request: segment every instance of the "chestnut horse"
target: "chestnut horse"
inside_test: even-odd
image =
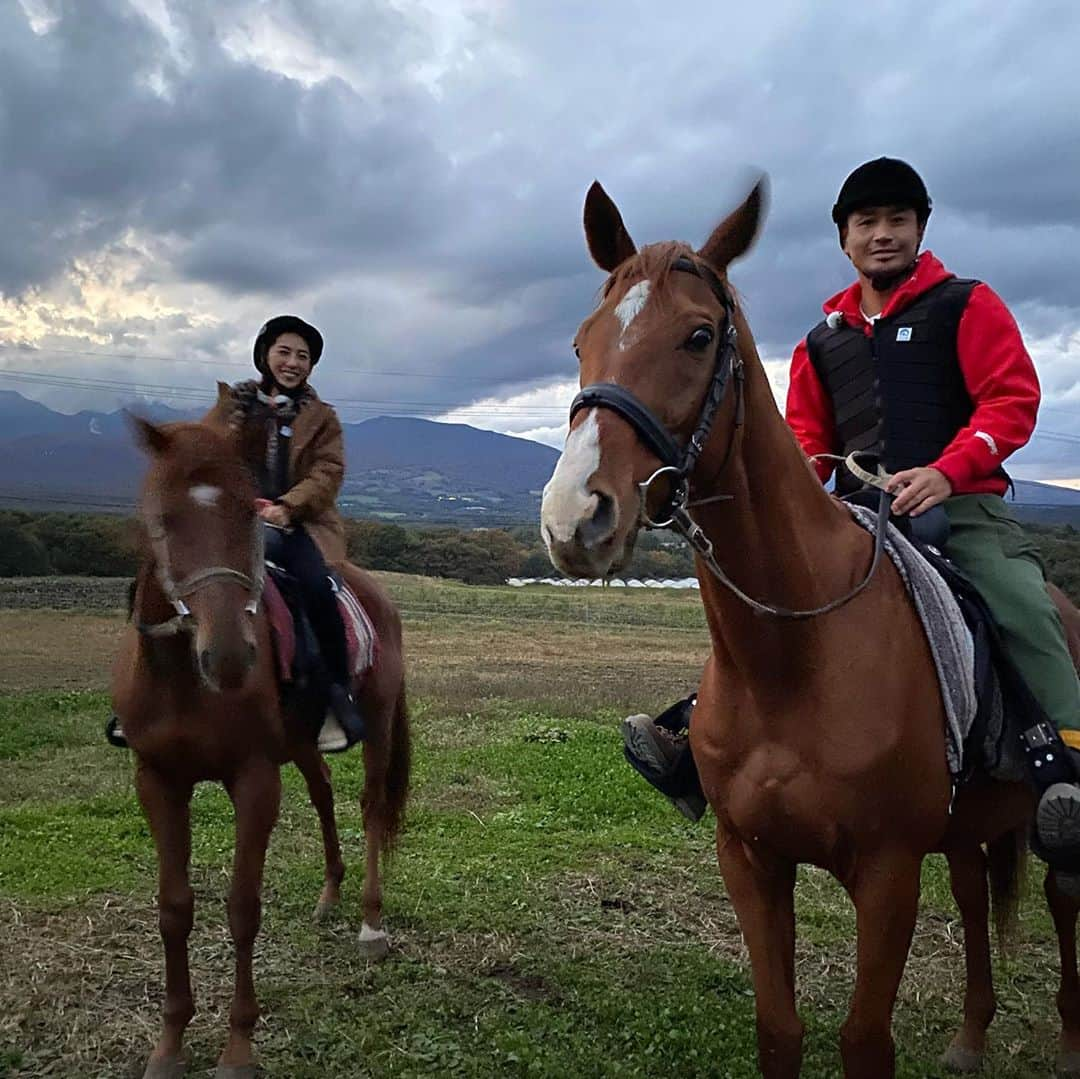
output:
[[[255,1076],[251,1038],[258,1013],[251,958],[261,916],[261,885],[267,845],[279,813],[281,765],[292,760],[303,774],[321,824],[325,856],[325,881],[317,908],[320,915],[338,903],[344,871],[335,822],[330,773],[301,717],[281,708],[268,618],[259,603],[264,579],[261,533],[254,509],[256,491],[230,434],[197,422],[157,426],[136,419],[136,434],[151,460],[140,509],[149,544],[136,579],[131,620],[113,667],[112,700],[136,760],[136,789],[154,837],[159,865],[158,907],[166,964],[163,1032],[145,1069],[145,1079],[170,1079],[183,1073],[182,1038],[194,1011],[186,945],[193,921],[193,894],[189,883],[190,805],[194,784],[211,779],[225,785],[235,809],[235,857],[227,911],[237,959],[229,1038],[218,1064],[219,1079]],[[408,785],[410,745],[404,683],[400,616],[387,593],[370,575],[348,565],[342,574],[372,618],[379,635],[378,661],[355,691],[367,724],[363,805],[366,852],[361,949],[372,957],[388,949],[381,919],[380,855],[389,849],[400,829]]]
[[[851,1079],[884,1079],[895,1074],[892,1013],[915,926],[922,860],[929,851],[945,852],[965,932],[967,986],[963,1022],[945,1056],[948,1066],[968,1071],[980,1065],[994,1008],[987,909],[992,890],[999,929],[1013,916],[1035,796],[1027,786],[979,780],[961,788],[952,807],[944,741],[944,708],[927,640],[901,578],[889,558],[872,559],[873,539],[821,485],[779,412],[745,318],[727,282],[727,267],[752,245],[763,213],[763,181],[697,252],[681,243],[658,243],[637,251],[612,200],[594,183],[585,203],[585,232],[592,257],[609,275],[599,305],[580,327],[575,343],[584,389],[575,402],[566,446],[543,498],[542,531],[555,565],[575,577],[604,577],[628,562],[638,529],[673,515],[693,543],[711,643],[689,739],[705,793],[716,814],[718,860],[750,954],[755,995],[760,1069],[770,1079],[799,1075],[804,1031],[795,1006],[793,891],[799,862],[825,867],[841,882],[855,904],[858,976],[840,1043],[844,1074]],[[1075,953],[1076,902],[1058,890],[1051,872],[1045,889],[1061,946],[1061,1073],[1080,1076],[1080,996]],[[1078,615],[1069,606],[1062,611],[1075,641]]]

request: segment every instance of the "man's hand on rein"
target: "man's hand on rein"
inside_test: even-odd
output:
[[[888,491],[896,495],[892,508],[892,514],[897,515],[909,514],[914,517],[945,501],[952,493],[952,484],[943,473],[932,467],[921,467],[900,471],[892,476],[887,486]]]

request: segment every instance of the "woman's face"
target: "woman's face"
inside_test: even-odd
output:
[[[271,346],[267,355],[267,364],[276,385],[283,390],[295,389],[306,381],[310,373],[312,364],[308,345],[300,335],[291,332],[280,335]]]

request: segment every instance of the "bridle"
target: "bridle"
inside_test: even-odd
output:
[[[155,499],[147,503],[144,519],[155,562],[154,568],[159,585],[176,613],[163,623],[137,623],[138,633],[149,638],[170,637],[194,629],[196,621],[185,600],[206,586],[217,581],[228,581],[242,585],[249,592],[250,598],[244,609],[253,618],[258,610],[265,582],[264,540],[260,519],[255,516],[252,537],[252,569],[249,574],[230,567],[215,565],[196,570],[177,583],[171,573],[166,532],[160,510]]]
[[[842,597],[815,608],[798,610],[767,604],[750,597],[735,585],[716,561],[711,540],[688,512],[695,505],[732,498],[726,494],[693,502],[689,500],[690,482],[730,383],[735,387],[734,417],[721,471],[730,460],[745,413],[745,368],[740,354],[734,316],[735,305],[722,280],[710,267],[683,254],[672,263],[671,270],[689,273],[704,281],[720,302],[722,310],[717,329],[718,350],[713,374],[694,430],[685,446],[680,445],[651,409],[626,387],[613,383],[598,383],[582,388],[570,406],[570,420],[584,408],[605,408],[616,413],[629,423],[642,443],[663,462],[660,468],[638,485],[641,523],[646,529],[669,529],[682,535],[718,581],[755,612],[785,619],[807,619],[833,611],[851,601],[868,586],[880,562],[889,518],[890,499],[883,489],[879,505],[872,562],[863,580]],[[671,491],[656,516],[649,513],[648,502],[651,486],[661,477],[669,477]]]

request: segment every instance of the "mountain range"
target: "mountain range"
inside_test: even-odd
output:
[[[348,515],[417,522],[480,525],[536,522],[541,494],[558,458],[558,451],[540,443],[467,426],[406,417],[383,416],[344,426],[346,450],[346,480],[339,504]],[[0,506],[122,512],[131,508],[145,467],[121,411],[62,414],[12,391],[0,391]],[[1038,482],[1017,480],[1011,500],[1016,515],[1031,522],[1080,525],[1080,491]],[[130,409],[158,422],[194,418],[200,412],[180,412],[154,402],[136,401]]]
[[[415,522],[497,524],[537,521],[541,489],[550,477],[559,454],[550,446],[460,424],[445,424],[416,418],[383,416],[344,426],[347,476],[339,502],[345,514]],[[0,506],[22,506],[35,509],[123,511],[131,507],[146,467],[143,457],[134,444],[123,411],[62,414],[12,391],[0,391]],[[183,412],[155,403],[136,400],[129,409],[156,422],[195,419],[203,410]]]

